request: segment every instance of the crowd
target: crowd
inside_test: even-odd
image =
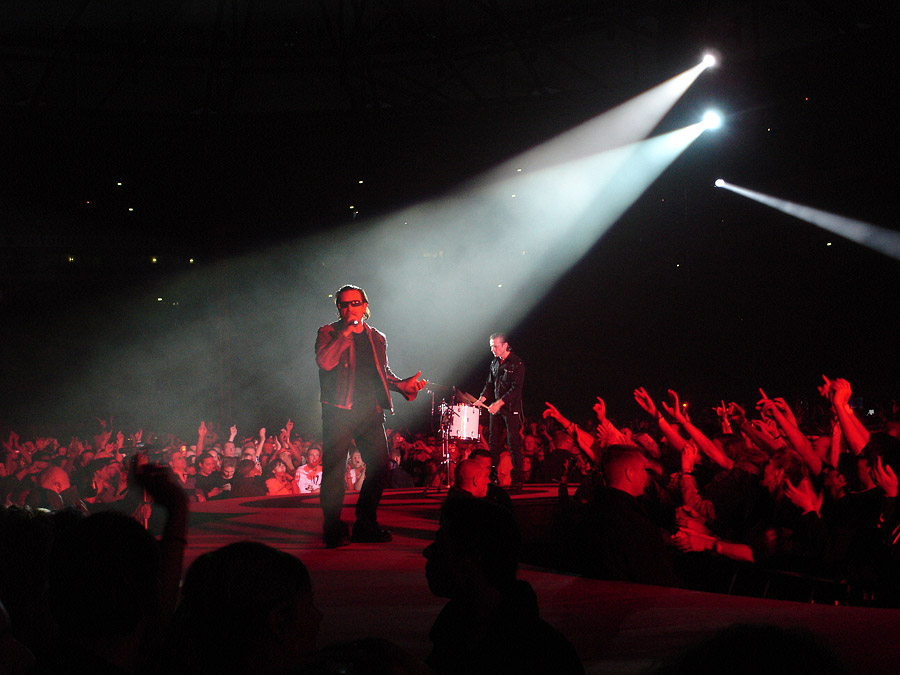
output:
[[[49,436],[23,440],[12,430],[0,448],[0,505],[39,508],[55,511],[67,506],[89,513],[113,509],[147,520],[154,507],[129,476],[129,459],[139,456],[150,463],[169,467],[192,503],[252,496],[318,494],[322,478],[322,445],[313,435],[296,431],[290,419],[277,435],[268,434],[264,427],[255,435],[238,440],[238,429],[233,426],[224,433],[201,421],[196,437],[186,440],[171,434],[163,436],[138,430],[127,436],[120,430],[113,436],[110,421],[99,419],[100,429],[90,441],[72,437],[67,444]],[[450,439],[445,450],[440,438],[432,434],[406,434],[398,430],[389,430],[390,468],[387,486],[395,488],[427,488],[448,487],[454,483],[456,466],[476,451],[489,451],[483,433],[479,441]],[[344,482],[347,491],[359,491],[366,478],[366,467],[359,452],[352,447],[346,462]],[[529,463],[540,463],[551,440],[546,423],[540,423],[526,439]],[[498,484],[509,487],[511,464],[508,453],[503,453],[499,467]],[[543,476],[537,471],[532,475],[536,481]]]
[[[541,418],[523,427],[524,483],[557,483],[560,500],[541,563],[591,577],[799,599],[804,594],[828,594],[836,603],[900,607],[900,510],[897,505],[900,464],[900,422],[896,405],[866,416],[851,407],[851,386],[846,380],[824,378],[814,402],[793,406],[764,392],[749,406],[723,401],[691,413],[671,389],[659,400],[640,387],[633,392],[639,417],[618,423],[608,415],[604,401],[597,397],[591,419],[575,423],[549,402]],[[165,639],[172,621],[198,626],[187,644],[173,644],[165,653],[179,655],[181,667],[153,662],[168,669],[206,670],[192,660],[206,612],[237,611],[250,596],[234,597],[228,586],[262,558],[285,575],[278,609],[314,638],[302,649],[273,640],[265,664],[292,663],[312,649],[317,622],[308,575],[299,560],[250,543],[198,560],[185,580],[178,614],[180,567],[189,502],[252,496],[316,494],[321,483],[322,446],[313,436],[294,429],[289,419],[278,434],[258,433],[240,440],[234,425],[225,431],[202,422],[191,441],[137,431],[128,436],[103,419],[93,439],[20,438],[11,431],[0,451],[3,570],[0,599],[9,611],[15,636],[50,667],[66,662],[91,664],[98,654],[123,666],[141,661],[144,646]],[[461,541],[475,525],[495,528],[490,541],[505,541],[497,531],[519,531],[511,515],[509,453],[494,468],[485,439],[441,441],[440,437],[389,431],[390,487],[449,487],[441,529],[450,537],[448,508],[469,524],[452,535]],[[456,672],[454,645],[466,633],[465,602],[451,603],[431,634],[435,650],[429,665],[439,672]],[[471,570],[481,585],[501,584],[496,613],[533,603],[532,592],[515,580],[515,560],[504,559],[504,570]],[[458,543],[446,550],[440,535],[427,551],[431,589],[447,598],[472,592],[441,586],[441,555],[459,556]],[[99,632],[84,633],[77,614],[89,606],[122,642],[94,644]],[[134,599],[96,601],[107,591],[84,582],[100,570],[110,578],[103,581],[133,587]],[[557,656],[574,665],[567,642],[540,622],[534,606],[528,628],[558,646]],[[362,457],[351,448],[346,461],[345,487],[357,491],[366,479]],[[49,641],[42,615],[50,611],[68,641]],[[455,503],[482,502],[498,510],[473,515]],[[405,660],[388,645],[368,645],[391,662]],[[92,536],[93,558],[81,559],[85,547],[75,542]],[[110,535],[124,544],[104,553],[102,540]],[[275,639],[260,625],[262,643]],[[487,539],[476,537],[471,546],[489,546]],[[260,589],[240,592],[269,597]],[[518,551],[520,537],[506,547]]]
[[[771,398],[761,389],[753,406],[721,401],[692,417],[673,389],[658,403],[642,387],[634,390],[634,399],[645,415],[643,421],[617,426],[607,415],[603,399],[597,399],[593,424],[580,427],[549,403],[544,414],[558,422],[568,439],[570,458],[564,480],[579,482],[574,498],[556,521],[550,564],[590,576],[706,590],[741,592],[802,600],[813,599],[864,605],[900,607],[900,514],[897,503],[900,462],[900,420],[895,402],[887,410],[856,411],[850,406],[851,388],[847,380],[823,378],[813,402],[791,407],[783,398]]]

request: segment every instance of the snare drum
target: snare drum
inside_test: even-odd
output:
[[[457,404],[450,407],[451,415],[449,436],[456,439],[475,440],[479,439],[479,415],[480,411],[478,407],[462,404]]]

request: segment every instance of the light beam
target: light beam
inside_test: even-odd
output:
[[[900,233],[862,221],[831,213],[785,200],[731,184],[722,179],[718,179],[715,185],[746,197],[850,240],[900,261]]]

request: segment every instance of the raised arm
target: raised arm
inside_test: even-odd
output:
[[[759,401],[758,405],[764,414],[774,419],[786,440],[801,457],[809,469],[812,475],[817,476],[822,472],[822,460],[815,452],[809,440],[796,425],[796,419],[786,402],[782,398],[772,399],[767,398],[761,388],[760,393],[765,397]]]
[[[196,455],[198,459],[203,452],[203,447],[207,434],[207,428],[205,424],[205,421],[201,421],[198,430],[198,438],[196,450]]]
[[[699,452],[694,442],[686,442],[681,451],[681,473],[679,477],[679,485],[682,496],[682,501],[687,513],[706,522],[714,521],[717,516],[712,502],[703,498],[700,493],[695,479],[693,475],[693,468],[699,456]]]
[[[596,396],[596,402],[593,406],[593,410],[598,419],[598,426],[602,427],[605,433],[606,441],[604,445],[612,445],[616,444],[631,445],[635,445],[634,442],[621,431],[607,418],[605,401],[601,398]]]
[[[852,393],[850,383],[846,380],[841,378],[831,381],[823,374],[824,385],[819,388],[820,393],[830,401],[841,428],[844,439],[853,454],[858,455],[869,441],[870,435],[868,431],[855,415],[849,405],[849,400]]]
[[[225,456],[229,456],[235,448],[235,444],[234,442],[238,432],[236,425],[232,425],[229,430],[229,437],[223,447],[223,452]]]
[[[592,462],[596,463],[597,459],[593,449],[593,445],[594,439],[591,435],[563,416],[553,404],[545,402],[547,407],[542,414],[543,418],[552,418],[560,424],[566,432],[572,435],[579,447]]]
[[[769,434],[762,429],[758,422],[754,423],[749,421],[746,416],[744,409],[734,402],[731,402],[728,407],[728,412],[733,428],[738,429],[746,435],[755,446],[770,456],[780,449],[780,447]]]
[[[635,400],[641,408],[651,416],[657,423],[661,432],[665,437],[672,448],[676,451],[681,452],[686,441],[680,436],[675,428],[661,415],[652,399],[643,387],[638,387],[633,393]]]
[[[339,330],[332,325],[321,326],[318,332],[315,346],[316,360],[317,365],[324,370],[329,371],[333,369],[338,365],[341,354],[352,345],[351,331],[349,326],[343,330]]]
[[[168,514],[160,544],[161,559],[160,576],[160,594],[162,618],[165,626],[174,613],[178,595],[186,544],[188,513],[188,505],[187,498],[170,469],[152,464],[146,464],[136,469],[136,477],[139,485],[144,488],[154,502],[163,506]]]
[[[700,450],[714,462],[726,470],[730,470],[733,466],[734,462],[699,429],[691,423],[689,418],[682,410],[677,393],[672,389],[668,390],[671,407],[662,402],[662,404],[667,413],[671,415],[684,429]]]

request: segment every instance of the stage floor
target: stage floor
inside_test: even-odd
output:
[[[321,515],[317,496],[269,497],[192,504],[185,564],[189,565],[198,555],[236,541],[257,540],[298,556],[310,569],[317,603],[324,614],[319,645],[367,637],[381,637],[392,641],[422,660],[430,649],[427,632],[446,601],[430,594],[425,577],[423,550],[433,539],[444,492],[423,494],[422,489],[386,491],[379,510],[379,522],[394,534],[389,544],[356,544],[329,551],[321,543]],[[578,651],[588,673],[641,673],[661,664],[690,645],[735,622],[775,624],[781,626],[806,628],[822,636],[853,673],[896,673],[900,665],[900,611],[776,601],[579,578],[523,565],[518,576],[530,582],[538,594],[542,617],[568,637]],[[556,485],[529,486],[524,493],[513,497],[517,515],[548,512],[557,497]],[[355,493],[345,497],[345,519],[352,521]]]

